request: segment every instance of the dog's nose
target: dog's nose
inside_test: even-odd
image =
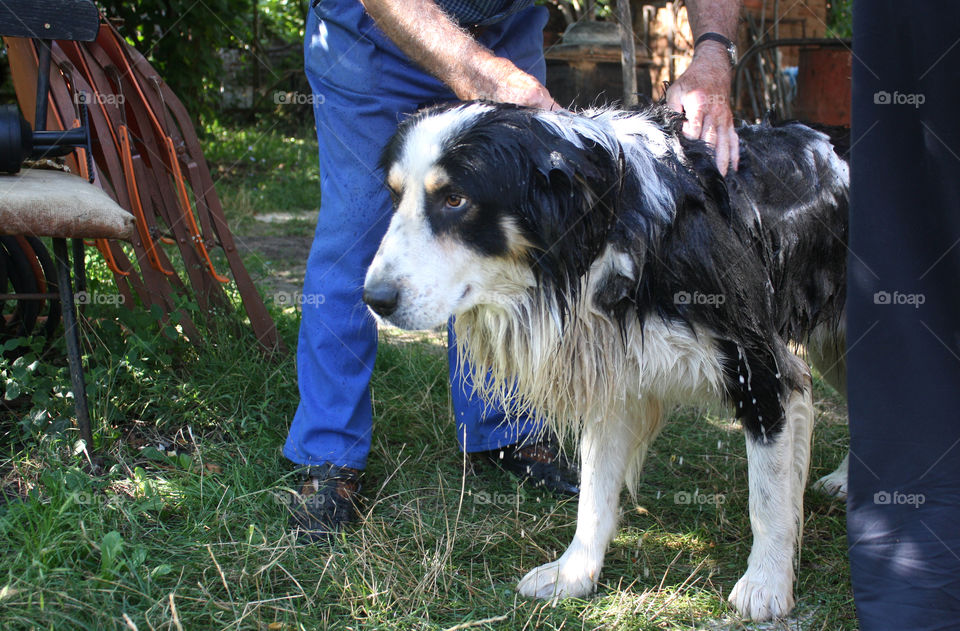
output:
[[[388,282],[378,282],[364,286],[363,297],[364,302],[375,312],[382,317],[387,317],[395,311],[398,305],[399,299],[399,290],[396,284]]]

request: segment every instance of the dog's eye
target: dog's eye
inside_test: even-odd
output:
[[[466,205],[467,201],[465,197],[458,195],[452,194],[454,195],[448,195],[445,200],[445,206],[450,209],[457,210],[461,209]]]

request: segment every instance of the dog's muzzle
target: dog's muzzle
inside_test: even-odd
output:
[[[387,281],[373,281],[364,285],[363,296],[363,301],[378,315],[385,318],[388,317],[396,311],[399,303],[400,292],[399,288],[395,283]]]

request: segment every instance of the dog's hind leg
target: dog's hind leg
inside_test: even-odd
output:
[[[849,460],[849,451],[835,471],[820,478],[813,484],[813,488],[840,499],[846,499],[847,495],[848,474]]]
[[[847,399],[845,349],[842,333],[835,336],[829,335],[819,335],[814,333],[807,347],[811,362],[820,372],[826,382]],[[813,488],[824,492],[840,499],[845,499],[847,495],[847,479],[849,452],[835,471],[822,477],[813,484]]]
[[[775,436],[763,438],[747,432],[746,440],[749,474],[749,509],[753,540],[747,571],[731,591],[729,600],[743,616],[757,621],[786,616],[794,606],[793,584],[795,554],[799,547],[803,520],[803,495],[808,470],[813,422],[812,385],[809,375],[803,375],[802,389],[791,392],[784,410],[784,426]]]
[[[616,530],[618,518],[619,497],[629,465],[649,433],[647,429],[650,423],[659,423],[660,406],[658,402],[651,400],[638,407],[646,417],[638,419],[631,414],[624,413],[615,418],[603,419],[584,424],[580,443],[581,463],[581,480],[576,533],[572,542],[559,559],[531,570],[519,583],[517,589],[524,596],[548,599],[587,596],[595,590],[606,549]]]

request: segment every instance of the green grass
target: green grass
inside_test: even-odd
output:
[[[293,131],[278,123],[263,122],[246,127],[230,128],[214,123],[204,131],[203,150],[223,204],[235,231],[247,228],[255,215],[280,210],[293,213],[316,210],[320,204],[320,187],[317,163],[318,148],[315,133],[312,129]]]
[[[241,322],[226,322],[196,349],[161,327],[150,313],[89,304],[83,326],[88,385],[104,473],[89,476],[84,455],[76,451],[68,377],[60,341],[50,350],[35,341],[18,361],[0,359],[0,393],[16,399],[15,411],[0,411],[2,501],[0,511],[0,627],[6,629],[442,629],[468,624],[477,629],[689,629],[792,628],[836,630],[856,628],[847,566],[843,504],[809,491],[797,587],[797,619],[774,625],[742,625],[724,598],[745,568],[750,542],[745,454],[741,430],[719,411],[680,410],[652,448],[636,503],[624,493],[622,526],[609,552],[597,596],[551,605],[519,598],[513,588],[522,573],[561,554],[575,529],[576,503],[521,487],[511,476],[465,460],[457,450],[449,401],[442,336],[384,334],[372,385],[375,420],[373,448],[364,482],[364,517],[329,547],[299,545],[288,529],[289,498],[297,483],[280,451],[298,398],[293,356],[265,362]],[[818,382],[818,417],[811,480],[832,470],[844,455],[846,440],[842,401]],[[296,310],[270,305],[284,341],[294,349],[299,322]],[[110,291],[109,275],[98,257],[89,254],[93,291]],[[723,504],[676,504],[677,493],[723,494]],[[248,174],[227,175],[223,184],[243,191]],[[296,210],[299,193],[290,192],[284,203],[264,210]],[[259,172],[248,181],[266,183],[270,176]],[[291,179],[310,177],[304,165]]]

